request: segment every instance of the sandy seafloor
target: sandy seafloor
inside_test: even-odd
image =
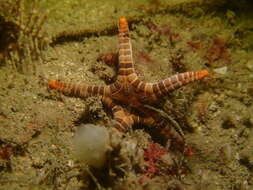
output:
[[[43,3],[43,9],[52,9],[44,28],[55,40],[43,52],[43,64],[38,66],[40,76],[19,73],[4,64],[0,68],[0,190],[36,190],[126,189],[145,189],[149,190],[164,189],[209,190],[253,190],[253,29],[252,15],[247,11],[252,7],[248,1],[244,1],[240,4],[227,3],[223,1],[182,1],[142,0],[116,1],[82,0],[77,1],[63,0],[61,2],[50,0]],[[130,22],[130,34],[132,41],[136,71],[142,80],[151,82],[166,78],[178,72],[205,69],[210,70],[210,76],[202,81],[196,82],[174,91],[165,98],[165,103],[158,106],[159,109],[164,110],[178,123],[184,132],[187,144],[191,145],[193,156],[184,156],[182,165],[182,153],[175,153],[173,160],[177,172],[173,173],[164,160],[156,163],[157,172],[141,181],[148,163],[144,158],[144,153],[150,143],[160,143],[159,147],[166,147],[159,140],[159,133],[153,134],[143,126],[136,126],[121,139],[116,139],[121,149],[110,154],[104,168],[87,170],[87,165],[73,156],[73,137],[81,123],[91,123],[105,126],[110,128],[112,121],[110,113],[103,107],[99,97],[94,97],[83,100],[61,96],[47,89],[43,79],[60,79],[64,81],[73,81],[104,85],[116,75],[115,69],[97,60],[101,54],[117,52],[117,19],[124,15]],[[136,145],[134,150],[128,149],[127,143]]]

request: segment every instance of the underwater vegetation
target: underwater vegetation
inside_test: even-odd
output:
[[[39,1],[30,2],[23,0],[17,0],[11,1],[5,0],[0,2],[1,9],[0,18],[0,28],[1,34],[0,45],[0,57],[1,65],[6,65],[10,66],[15,70],[22,73],[31,74],[38,74],[38,66],[36,65],[42,64],[42,49],[49,43],[49,39],[46,34],[46,31],[43,30],[43,25],[44,25],[48,15],[48,11],[41,11],[39,5]]]

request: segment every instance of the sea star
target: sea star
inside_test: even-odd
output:
[[[188,83],[202,79],[208,75],[208,71],[204,70],[180,73],[159,82],[153,83],[147,83],[140,80],[135,72],[132,54],[132,49],[129,34],[129,28],[126,19],[123,17],[119,19],[119,27],[118,25],[119,33],[119,58],[117,79],[114,83],[106,86],[102,86],[83,84],[69,83],[65,83],[54,80],[50,80],[48,83],[49,87],[69,96],[73,96],[81,98],[85,98],[89,96],[96,96],[94,95],[102,96],[102,102],[107,106],[112,109],[113,117],[115,121],[114,127],[119,131],[124,132],[131,128],[133,124],[137,124],[140,123],[148,125],[154,125],[160,120],[155,112],[144,106],[147,104],[153,104],[159,101],[159,98],[167,94],[167,93]],[[164,134],[175,137],[175,135],[169,128],[169,130],[160,125]]]

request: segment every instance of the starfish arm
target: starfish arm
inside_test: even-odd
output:
[[[156,119],[153,126],[157,128],[163,136],[167,138],[165,139],[169,139],[173,140],[170,142],[174,144],[179,147],[177,148],[183,150],[184,150],[185,146],[185,140],[184,138],[180,133],[175,130],[175,128],[169,125],[168,125],[167,121],[159,119],[159,120]]]
[[[206,70],[202,70],[198,71],[186,72],[174,75],[173,76],[156,83],[147,83],[145,84],[153,87],[151,88],[149,87],[148,89],[146,86],[146,92],[153,93],[157,95],[164,95],[171,91],[172,91],[177,88],[181,87],[191,82],[192,82],[203,79],[204,78],[208,76],[208,71]]]
[[[119,79],[130,74],[135,73],[134,68],[132,53],[132,48],[130,39],[129,34],[129,29],[128,24],[125,18],[123,18],[123,17],[119,19],[119,23],[118,27],[119,33],[118,37],[119,43],[119,58],[118,71],[118,75],[117,79]]]
[[[103,96],[102,99],[103,104],[107,107],[112,109],[115,105],[116,107],[116,105],[113,101],[109,96]]]
[[[118,81],[114,82],[114,83],[109,85],[108,88],[109,86],[109,91],[111,95],[118,92],[122,87],[122,84]]]
[[[108,107],[112,109],[112,112],[115,123],[114,124],[114,128],[121,132],[124,132],[131,128],[134,123],[134,121],[130,114],[122,107],[118,105],[116,105],[110,97],[103,97],[102,100],[103,103]]]
[[[184,139],[173,127],[169,126],[167,122],[164,120],[159,119],[159,120],[151,116],[147,117],[142,117],[131,114],[132,117],[135,123],[138,124],[151,125],[156,127],[160,132],[162,134],[167,138],[165,139],[171,139],[177,143],[175,144],[179,144],[182,145],[181,149],[184,145]]]
[[[136,73],[131,73],[133,74],[128,75],[128,81],[131,85],[135,87],[137,91],[144,92],[146,92],[150,94],[153,93],[153,88],[152,90],[153,84],[154,83],[147,83],[140,80]]]
[[[69,83],[59,82],[55,80],[50,80],[48,83],[49,88],[57,90],[59,92],[64,94],[64,95],[76,97],[83,98],[90,96],[99,95],[104,96],[110,94],[111,90],[109,86],[103,86],[91,85],[83,84]]]
[[[134,123],[133,119],[132,119],[131,115],[120,106],[116,105],[118,106],[114,106],[112,109],[113,116],[115,121],[114,127],[120,131],[122,132],[126,132],[127,131],[131,128]]]
[[[153,125],[155,123],[155,119],[152,117],[151,116],[147,117],[141,117],[137,115],[133,114],[131,114],[132,119],[133,119],[135,124],[140,124],[149,125]]]

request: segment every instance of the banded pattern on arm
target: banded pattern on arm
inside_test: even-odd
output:
[[[133,115],[132,116],[132,117],[135,123],[138,124],[151,125],[156,127],[160,132],[162,134],[167,138],[165,139],[171,139],[181,145],[184,145],[184,137],[183,137],[172,127],[164,120],[160,118],[156,118],[151,116],[147,117],[141,117]]]
[[[120,131],[122,132],[126,132],[127,131],[133,126],[134,122],[134,121],[130,114],[124,110],[121,106],[120,106],[117,105],[112,108],[113,117],[115,121],[114,127]]]
[[[55,80],[51,80],[48,82],[48,86],[52,89],[54,89],[61,93],[65,94],[64,95],[76,97],[83,98],[90,96],[97,95],[105,96],[110,94],[111,92],[111,90],[109,86],[101,86],[93,85],[70,83],[59,82]]]
[[[131,115],[133,119],[135,124],[140,124],[149,125],[153,125],[155,123],[155,119],[154,118],[150,116],[146,117],[142,117],[132,114]]]
[[[174,75],[173,76],[163,80],[156,83],[147,83],[143,82],[137,77],[135,73],[129,75],[128,79],[130,83],[131,84],[137,88],[137,90],[151,94],[160,95],[164,95],[171,91],[175,89],[183,86],[191,82],[192,82],[203,79],[203,78],[207,77],[209,73],[208,72],[207,70],[201,70],[199,71],[195,71],[182,73]]]
[[[171,143],[177,146],[177,149],[184,151],[185,145],[185,141],[184,136],[180,135],[180,134],[175,128],[170,125],[169,124],[166,120],[159,118],[160,119],[156,119],[153,126],[157,128],[164,137],[166,137],[166,139],[171,139]]]
[[[113,102],[111,98],[107,97],[103,97],[102,100],[103,103],[108,107],[112,109],[113,118],[115,121],[114,127],[119,131],[122,132],[124,132],[130,129],[134,123],[134,121],[128,112],[124,110],[121,106],[117,105]]]
[[[153,83],[152,86],[152,91],[157,95],[164,95],[173,90],[181,87],[187,84],[195,81],[200,80],[208,76],[208,71],[206,70],[202,70],[198,71],[186,72],[174,75],[173,76],[156,83]],[[147,85],[149,85],[148,83]]]
[[[107,97],[103,97],[101,101],[105,104],[104,105],[112,109],[113,116],[116,122],[114,126],[118,131],[124,132],[131,128],[133,124],[137,124],[152,125],[155,123],[155,119],[154,118],[150,116],[146,117],[141,117],[137,115],[133,114],[131,114],[126,110],[120,106],[116,105],[111,98]]]
[[[119,19],[119,23],[118,27],[119,33],[118,37],[119,43],[119,55],[118,74],[118,78],[120,78],[126,76],[127,76],[132,73],[135,73],[133,61],[132,52],[132,47],[129,35],[129,29],[127,21],[124,17],[123,17]]]

